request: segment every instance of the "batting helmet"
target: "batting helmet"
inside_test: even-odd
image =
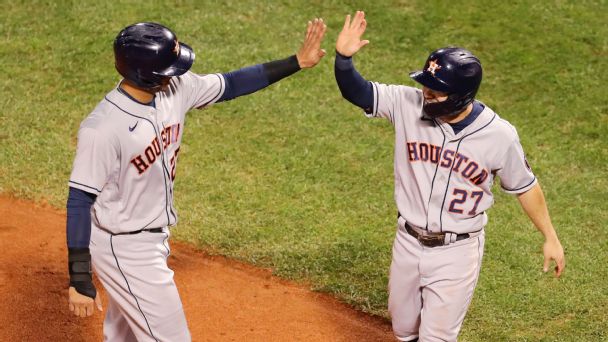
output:
[[[441,102],[429,103],[425,103],[423,108],[426,114],[432,117],[436,117],[457,114],[461,112],[473,101],[478,90],[482,79],[482,67],[479,59],[466,49],[455,47],[449,47],[436,50],[429,55],[422,70],[410,73],[410,77],[427,88],[437,91],[448,93],[448,99]]]
[[[190,69],[195,58],[195,54],[189,46],[178,41],[174,33],[166,27],[157,23],[145,22],[131,25],[120,31],[114,41],[115,68],[126,79],[132,82],[139,87],[153,91],[158,91],[162,85],[163,79],[169,77],[182,75]]]

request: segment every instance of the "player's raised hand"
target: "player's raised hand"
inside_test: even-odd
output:
[[[310,68],[316,66],[326,53],[325,49],[321,49],[321,43],[324,37],[327,27],[321,18],[315,18],[314,20],[308,22],[305,39],[296,55],[300,68]]]
[[[365,19],[365,13],[362,11],[357,11],[351,22],[351,16],[347,14],[343,28],[338,37],[336,44],[336,48],[337,52],[344,56],[349,57],[357,53],[361,48],[369,43],[369,40],[361,40],[361,38],[366,29],[367,23]]]

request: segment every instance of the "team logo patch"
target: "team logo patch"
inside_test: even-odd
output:
[[[431,61],[429,61],[429,65],[427,69],[427,71],[431,73],[434,77],[435,76],[435,72],[441,69],[442,67],[438,64],[437,63],[437,59]]]
[[[179,43],[176,39],[175,42],[175,49],[174,47],[173,51],[177,56],[179,56],[180,48]]]

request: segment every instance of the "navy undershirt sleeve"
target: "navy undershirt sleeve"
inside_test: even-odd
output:
[[[91,217],[90,210],[97,196],[93,194],[71,187],[70,186],[67,204],[67,219],[66,228],[67,244],[68,248],[89,248],[90,237],[91,233]]]
[[[222,74],[226,82],[224,93],[217,102],[227,101],[243,95],[246,95],[262,89],[300,70],[296,55],[293,55],[287,58],[247,67],[234,71],[228,73]]]
[[[262,64],[246,67],[238,70],[223,74],[223,76],[226,82],[225,90],[218,102],[227,101],[243,95],[249,94],[264,88],[269,85],[268,79],[266,75]]]
[[[369,113],[373,111],[373,100],[374,102],[373,88],[372,84],[360,75],[355,68],[351,57],[346,57],[336,52],[335,66],[334,70],[336,80],[342,95],[345,99]]]

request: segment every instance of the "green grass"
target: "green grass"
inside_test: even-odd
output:
[[[177,174],[176,199],[181,219],[174,236],[198,245],[205,250],[271,268],[280,276],[308,284],[314,289],[329,292],[365,311],[386,316],[386,284],[395,220],[392,171],[393,131],[386,122],[365,119],[361,112],[340,98],[333,76],[333,45],[345,15],[361,8],[367,12],[369,45],[356,58],[357,67],[368,80],[413,85],[406,73],[421,67],[427,54],[435,48],[451,44],[465,46],[478,54],[484,64],[484,80],[478,97],[517,127],[529,160],[543,185],[553,219],[567,253],[567,270],[560,281],[542,273],[542,240],[513,198],[497,191],[497,202],[490,213],[483,269],[477,291],[461,332],[462,341],[598,341],[608,339],[607,233],[608,161],[608,110],[605,98],[608,64],[607,1],[463,1],[369,1],[254,1],[98,2],[0,1],[0,58],[4,76],[0,82],[0,192],[64,207],[79,123],[119,79],[113,67],[111,43],[118,30],[130,23],[147,20],[165,23],[198,52],[194,70],[201,73],[226,71],[287,56],[297,51],[307,19],[322,15],[330,27],[324,45],[330,54],[316,69],[304,71],[259,93],[189,115]]]

